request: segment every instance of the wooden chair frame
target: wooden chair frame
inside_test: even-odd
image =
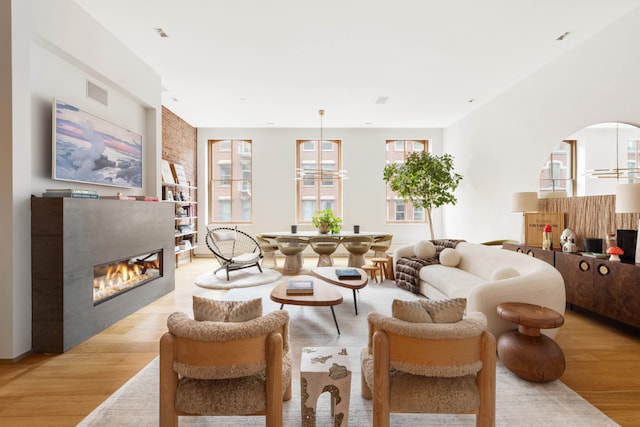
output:
[[[496,356],[496,340],[490,332],[485,331],[479,336],[463,339],[439,340],[433,339],[429,340],[399,335],[383,330],[376,330],[373,336],[374,380],[373,393],[367,384],[363,374],[361,378],[362,396],[369,399],[373,396],[373,427],[390,427],[390,413],[400,411],[396,408],[390,406],[390,389],[391,385],[390,368],[390,360],[398,360],[413,364],[434,365],[462,365],[481,360],[483,365],[482,369],[476,374],[476,380],[480,395],[480,405],[469,413],[476,414],[476,427],[490,427],[495,426]]]
[[[266,410],[250,415],[266,415],[266,427],[281,427],[283,422],[283,400],[291,399],[291,381],[283,396],[283,337],[284,331],[282,327],[280,330],[264,335],[228,341],[200,341],[176,336],[167,331],[160,339],[160,427],[178,427],[179,423],[178,416],[201,416],[176,410],[174,405],[179,377],[172,367],[175,362],[183,363],[188,365],[211,366],[226,366],[257,363],[261,361],[266,361]]]

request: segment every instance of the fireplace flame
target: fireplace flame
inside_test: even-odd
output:
[[[135,287],[142,283],[152,279],[156,277],[160,268],[160,259],[150,260],[141,259],[143,260],[129,260],[101,266],[94,269],[94,278],[93,282],[94,294],[94,302],[98,301],[127,289]]]

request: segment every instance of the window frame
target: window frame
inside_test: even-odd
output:
[[[386,202],[385,206],[386,210],[386,224],[393,224],[427,223],[426,209],[414,209],[413,205],[410,201],[405,203],[402,199],[398,198],[396,193],[391,191],[388,185],[386,187]],[[385,164],[403,164],[407,156],[412,153],[423,151],[428,152],[430,140],[426,139],[390,139],[385,141]],[[404,219],[398,221],[397,217],[398,201],[404,206]],[[415,219],[415,212],[422,212],[421,219]],[[422,145],[422,150],[415,150],[418,144]],[[402,159],[399,158],[398,153],[402,153]],[[399,149],[402,145],[402,150]]]

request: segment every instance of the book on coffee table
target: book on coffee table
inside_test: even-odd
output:
[[[356,280],[361,279],[361,275],[360,274],[356,269],[350,268],[343,269],[341,268],[337,268],[335,272],[339,280]]]
[[[289,280],[286,291],[288,295],[313,295],[313,280],[297,280]]]

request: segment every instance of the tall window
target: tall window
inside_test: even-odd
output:
[[[559,192],[564,192],[568,196],[575,196],[575,188],[576,140],[563,140],[551,153],[540,173],[539,189],[540,193]]]
[[[209,223],[227,223],[250,222],[252,218],[251,213],[252,161],[251,140],[209,140]]]
[[[329,209],[333,210],[336,215],[341,216],[342,181],[338,178],[332,177],[330,173],[341,169],[341,140],[325,140],[320,143],[316,140],[298,140],[296,149],[297,155],[297,168],[302,171],[301,178],[297,182],[296,188],[297,194],[297,221],[302,223],[311,221],[313,213],[318,210]]]
[[[387,222],[425,222],[425,212],[423,208],[414,208],[411,202],[406,203],[401,199],[397,197],[396,193],[387,186]],[[413,152],[428,151],[428,140],[388,140],[386,143],[386,164],[397,163],[403,163],[408,155]]]

